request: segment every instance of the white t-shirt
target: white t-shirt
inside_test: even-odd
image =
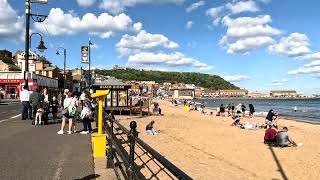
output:
[[[30,92],[27,90],[22,90],[24,91],[20,91],[20,100],[21,102],[25,101],[29,101],[30,97]]]

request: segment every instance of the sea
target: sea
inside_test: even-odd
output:
[[[294,120],[307,121],[318,123],[320,123],[320,99],[207,99],[204,98],[200,99],[193,100],[200,103],[204,102],[207,107],[215,108],[223,104],[226,106],[230,103],[234,103],[236,107],[239,103],[244,104],[247,108],[247,112],[249,109],[248,105],[252,103],[256,111],[254,115],[262,116],[266,116],[269,110],[272,109],[279,114],[281,118],[294,119]],[[296,111],[294,110],[296,106]]]

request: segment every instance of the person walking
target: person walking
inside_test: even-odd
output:
[[[22,90],[20,93],[20,99],[22,106],[22,120],[26,120],[27,118],[31,120],[32,118],[32,112],[30,104],[30,92],[28,91],[28,87],[23,85]]]
[[[33,117],[35,117],[37,110],[37,108],[41,100],[41,96],[40,92],[38,88],[34,89],[32,94],[30,96],[30,102],[29,100],[30,104],[31,104]]]
[[[66,93],[66,97],[63,102],[63,114],[61,128],[57,133],[58,134],[64,134],[64,128],[66,124],[67,120],[69,124],[69,128],[67,132],[68,134],[72,134],[72,128],[74,124],[74,121],[76,113],[77,102],[73,97],[71,92],[67,91],[64,91],[68,93]]]
[[[86,96],[84,101],[83,102],[83,109],[82,109],[80,117],[83,123],[83,126],[84,128],[82,132],[79,133],[83,134],[87,134],[91,132],[92,132],[91,121],[92,116],[92,112],[91,110],[92,108],[90,100],[89,102],[89,98],[86,94],[85,96]]]

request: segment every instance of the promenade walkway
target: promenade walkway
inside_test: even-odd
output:
[[[11,180],[11,179],[18,180],[41,180],[52,179],[56,180],[60,179],[64,180],[79,179],[94,179],[94,164],[92,155],[90,135],[82,135],[78,133],[70,135],[58,135],[55,133],[59,130],[60,124],[54,124],[42,126],[32,126],[30,121],[20,121],[21,117],[16,117],[4,122],[0,124],[0,179]],[[83,126],[79,124],[79,131]]]

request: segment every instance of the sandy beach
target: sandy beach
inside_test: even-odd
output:
[[[286,125],[289,129],[289,134],[296,143],[302,142],[303,146],[293,148],[281,148],[273,147],[271,148],[263,143],[264,129],[254,130],[246,130],[231,126],[232,121],[231,117],[220,117],[208,115],[204,115],[197,111],[186,112],[180,107],[176,107],[167,101],[158,101],[163,112],[164,116],[148,116],[141,118],[133,118],[129,119],[125,116],[116,116],[127,128],[131,120],[137,121],[139,134],[139,137],[146,142],[194,179],[290,179],[319,179],[320,163],[320,125],[306,123],[289,120],[279,119],[279,129]],[[153,136],[145,134],[145,127],[151,120],[155,120],[155,127],[162,132],[158,135]],[[261,124],[264,120],[263,116],[262,117],[245,118],[240,121],[258,122]]]

